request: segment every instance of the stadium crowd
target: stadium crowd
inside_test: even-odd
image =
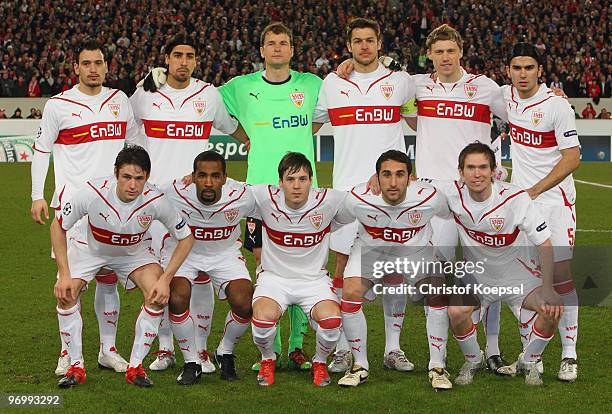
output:
[[[352,16],[373,17],[380,22],[384,32],[384,53],[395,57],[406,64],[410,73],[426,73],[432,64],[426,58],[424,43],[426,34],[434,27],[446,22],[457,28],[465,40],[463,63],[467,71],[485,74],[500,83],[506,83],[505,57],[511,44],[523,40],[535,43],[545,57],[545,83],[563,88],[569,97],[588,97],[596,99],[611,96],[612,82],[610,51],[611,42],[610,33],[612,5],[604,0],[552,0],[547,2],[503,0],[387,1],[343,0],[324,2],[313,0],[271,1],[264,3],[255,0],[219,1],[199,0],[188,2],[172,0],[163,2],[109,0],[104,2],[92,0],[65,0],[61,2],[9,1],[0,4],[0,96],[29,97],[51,96],[72,87],[78,81],[71,68],[74,46],[80,39],[93,33],[104,47],[109,65],[108,84],[131,94],[139,80],[153,67],[160,64],[160,49],[167,35],[184,31],[195,37],[200,47],[200,64],[194,75],[218,86],[235,76],[263,68],[258,39],[262,28],[272,21],[281,21],[289,25],[294,33],[295,69],[314,73],[323,77],[348,56],[343,29]]]

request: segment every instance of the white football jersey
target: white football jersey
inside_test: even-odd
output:
[[[426,182],[412,182],[407,189],[405,201],[393,206],[385,202],[381,195],[373,195],[365,183],[354,187],[346,198],[343,206],[338,215],[337,221],[341,223],[348,223],[358,219],[358,238],[363,246],[384,246],[390,247],[399,246],[424,247],[431,241],[432,229],[430,222],[431,218],[436,215],[445,218],[449,217],[450,213],[444,196],[434,187]]]
[[[147,92],[139,87],[130,99],[137,123],[144,129],[143,147],[147,149],[152,165],[149,181],[156,185],[166,184],[175,177],[184,176],[192,172],[193,159],[200,153],[209,149],[209,137],[213,127],[228,135],[234,133],[238,126],[238,122],[230,116],[217,89],[211,84],[192,78],[189,85],[183,89],[174,89],[166,83],[155,93]]]
[[[537,93],[530,98],[522,100],[513,86],[503,86],[503,94],[508,114],[511,142],[512,172],[512,183],[522,188],[529,188],[548,175],[561,159],[561,150],[580,146],[576,127],[574,113],[566,99],[555,95],[546,85],[541,84]],[[576,192],[573,177],[571,173],[558,185],[539,195],[536,201],[552,205],[563,206],[575,204]]]
[[[189,256],[207,257],[215,259],[222,255],[235,253],[239,246],[237,242],[241,235],[240,220],[245,217],[252,216],[255,208],[255,201],[250,188],[244,183],[228,179],[222,188],[222,194],[220,199],[217,203],[210,205],[203,205],[197,197],[195,184],[184,186],[179,177],[170,185],[161,189],[180,213],[187,221],[195,241]],[[177,242],[174,238],[166,238],[164,242],[164,248]]]
[[[325,269],[329,252],[329,234],[331,230],[331,223],[340,208],[347,193],[338,190],[328,189],[311,189],[308,200],[304,206],[298,210],[293,210],[286,205],[283,191],[279,187],[268,185],[256,185],[252,187],[258,209],[262,222],[262,243],[261,270],[270,271],[282,277],[304,279],[317,279],[327,274]]]
[[[55,190],[51,204],[51,208],[58,208],[58,190],[65,187],[76,188],[86,181],[96,177],[113,174],[116,156],[124,146],[124,139],[128,144],[137,143],[138,131],[130,104],[126,95],[120,90],[103,87],[99,95],[91,96],[80,92],[77,84],[73,88],[52,97],[47,101],[36,140],[33,147],[36,151],[53,154],[55,182]],[[41,189],[40,194],[32,194],[32,199],[43,199],[44,177],[33,177],[33,181],[42,179],[42,183],[33,183],[33,188]]]
[[[414,98],[415,86],[410,75],[405,72],[393,72],[380,65],[375,71],[370,73],[353,72],[346,80],[331,72],[324,80],[320,90],[313,120],[320,123],[331,122],[333,127],[334,149],[333,188],[348,191],[354,186],[369,179],[375,172],[375,162],[383,152],[393,149],[406,152],[402,123],[401,106]]]
[[[413,76],[416,87],[416,95],[418,110],[416,142],[416,168],[418,176],[442,180],[455,180],[459,178],[458,167],[458,158],[462,148],[477,140],[490,146],[491,112],[504,120],[507,118],[500,87],[494,81],[483,75],[471,75],[463,71],[463,77],[456,83],[442,83],[433,79],[433,75],[421,74]]]
[[[511,261],[518,257],[528,261],[534,256],[529,251],[529,246],[540,245],[550,238],[551,234],[547,224],[540,214],[535,204],[525,191],[514,185],[504,182],[494,181],[491,197],[483,202],[477,202],[472,199],[466,185],[459,181],[455,181],[451,184],[438,187],[446,194],[448,204],[456,222],[465,257],[472,260],[485,262],[489,265],[502,265]]]
[[[57,209],[57,216],[60,226],[67,231],[71,228],[82,218],[87,216],[87,248],[91,253],[107,256],[118,256],[133,255],[149,247],[142,241],[151,223],[155,220],[162,222],[170,231],[175,238],[180,240],[189,236],[190,232],[186,221],[178,212],[164,194],[159,191],[156,187],[147,183],[142,194],[136,199],[129,203],[124,203],[118,198],[116,189],[117,183],[115,177],[106,177],[89,181],[75,191],[71,191],[71,196],[67,199],[63,199],[63,188],[59,196],[61,209]]]

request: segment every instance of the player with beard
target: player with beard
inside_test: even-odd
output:
[[[210,133],[213,127],[243,142],[249,142],[240,124],[228,114],[218,91],[213,85],[191,77],[199,64],[196,43],[192,38],[182,33],[169,39],[163,50],[166,67],[166,82],[158,88],[145,80],[143,88],[138,88],[130,100],[133,108],[136,122],[144,128],[143,146],[149,153],[153,167],[149,182],[155,185],[163,185],[178,177],[192,173],[191,157],[184,154],[198,154],[208,149]],[[216,371],[207,353],[207,340],[210,330],[214,301],[213,290],[211,284],[195,284],[193,288],[191,303],[191,314],[196,316],[198,328],[196,338],[198,351],[201,360],[203,372],[208,373]],[[166,313],[159,332],[160,347],[156,360],[149,366],[153,370],[163,370],[175,364],[174,345],[169,320]],[[153,250],[159,254],[162,239],[167,232],[160,223],[153,223],[150,229]]]
[[[104,55],[98,43],[90,39],[84,39],[75,51],[76,61],[72,64],[80,82],[72,88],[48,99],[34,147],[34,155],[31,168],[32,186],[32,217],[36,223],[43,225],[49,217],[48,206],[44,198],[44,187],[50,158],[53,153],[55,188],[50,207],[57,209],[62,188],[74,189],[81,183],[99,176],[110,175],[113,170],[113,160],[126,143],[135,143],[138,133],[131,107],[127,97],[123,92],[102,86],[108,70]],[[99,326],[100,348],[98,359],[99,366],[121,372],[126,372],[128,363],[116,350],[115,343],[120,307],[120,301],[117,289],[117,275],[110,269],[102,268],[96,276],[94,307]],[[62,346],[55,374],[62,377],[72,365],[64,339],[61,339]],[[68,239],[82,241],[84,235],[81,230],[83,222],[68,231]],[[71,196],[65,192],[64,197]]]

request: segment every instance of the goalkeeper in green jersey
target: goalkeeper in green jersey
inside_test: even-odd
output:
[[[290,70],[290,61],[294,53],[291,30],[282,23],[272,23],[262,30],[261,36],[260,51],[266,70],[236,77],[219,89],[229,113],[241,122],[250,140],[250,148],[248,156],[247,184],[278,184],[278,173],[276,167],[287,152],[299,152],[305,155],[314,168],[315,164],[312,117],[322,80],[312,73],[302,73]],[[308,327],[308,318],[299,306],[293,305],[288,308],[291,330],[289,341],[289,366],[298,369],[307,370],[311,368],[311,363],[303,350],[303,339]],[[261,221],[254,218],[247,218],[244,241],[244,247],[253,252],[259,265],[261,255]],[[276,330],[275,351],[279,356],[281,352],[280,329]],[[313,187],[317,186],[316,171],[313,175]],[[259,371],[259,362],[252,368]],[[280,358],[276,358],[279,365]]]

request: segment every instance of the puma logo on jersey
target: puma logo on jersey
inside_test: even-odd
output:
[[[279,220],[281,216],[279,213],[278,217],[274,212],[271,212],[271,215],[275,218],[278,223],[279,221]]]
[[[110,215],[111,214],[104,215],[101,211],[99,214],[108,224],[108,218]]]
[[[349,96],[349,92],[351,91],[342,91],[341,89],[340,93],[341,95],[345,95],[347,98],[347,99],[351,98]]]
[[[78,112],[80,113],[71,113],[72,116],[77,117],[80,119],[82,119],[81,114],[82,111]]]
[[[163,103],[164,102],[156,103],[155,102],[151,104],[159,110],[161,110],[161,106]]]
[[[193,212],[189,212],[183,209],[180,211],[189,218],[190,218],[191,214],[193,214]]]
[[[508,191],[508,188],[502,188],[502,189],[499,193],[500,196],[503,195],[504,192]]]
[[[99,189],[109,188],[108,186],[107,188],[108,180],[105,180],[101,187]]]
[[[431,94],[432,93],[433,93],[434,86],[426,86],[425,88],[429,90]]]
[[[235,189],[231,191],[228,195],[228,197],[232,197],[232,196],[237,190],[236,191]]]
[[[249,95],[250,96],[254,97],[257,101],[258,100],[258,96],[260,93],[261,92],[256,93],[256,94],[252,92],[250,92]]]
[[[151,189],[146,189],[148,190],[144,191],[143,195],[146,196],[153,190]]]
[[[367,217],[373,220],[373,221],[377,221],[377,215],[367,215]]]

